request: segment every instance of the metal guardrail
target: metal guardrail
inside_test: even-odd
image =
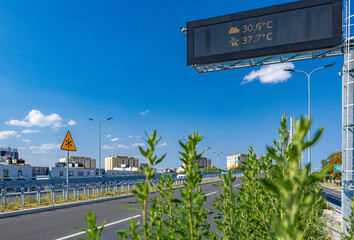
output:
[[[327,209],[329,207],[333,209],[335,211],[340,214],[342,214],[342,212],[341,207],[330,202],[326,201],[327,205]]]
[[[84,178],[69,179],[69,186],[66,185],[65,179],[28,180],[0,181],[1,195],[1,201],[3,209],[5,209],[9,203],[14,203],[18,202],[23,208],[26,204],[26,200],[32,199],[32,202],[37,202],[40,206],[45,198],[52,203],[54,203],[60,199],[69,200],[71,195],[71,200],[75,199],[79,200],[84,198],[89,199],[94,196],[97,197],[104,194],[111,194],[115,195],[129,192],[135,188],[136,183],[141,182],[146,176],[139,174],[141,175],[106,177]],[[203,177],[204,181],[209,180],[215,180],[221,172],[204,172]],[[183,184],[184,178],[177,178],[176,172],[171,174],[164,174],[167,175],[172,175],[172,178],[176,181],[174,185],[179,185]],[[151,180],[150,184],[155,188],[158,176]],[[238,171],[235,171],[234,174],[242,174]]]

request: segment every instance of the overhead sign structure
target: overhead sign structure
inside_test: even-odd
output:
[[[342,172],[342,164],[334,164],[334,172]]]
[[[243,12],[190,22],[187,23],[187,65],[198,65],[224,62],[249,58],[253,58],[290,53],[294,53],[334,47],[342,44],[342,0],[320,0],[312,1],[308,0],[289,3]]]
[[[70,133],[70,131],[68,131],[64,140],[61,146],[61,150],[74,151],[76,151],[76,148],[74,142]]]

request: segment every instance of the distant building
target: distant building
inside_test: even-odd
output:
[[[41,176],[49,176],[49,167],[44,167],[32,166],[32,177]]]
[[[195,164],[199,164],[199,168],[211,167],[211,160],[204,157],[201,158],[196,160],[195,163]],[[184,162],[183,165],[185,165]]]
[[[176,169],[172,168],[165,168],[167,169],[162,169],[161,172],[164,173],[176,173]]]
[[[0,147],[0,163],[4,163],[11,164],[21,165],[25,164],[25,160],[19,158],[19,156],[18,149],[14,148],[11,148],[10,146],[8,147]]]
[[[133,158],[135,157],[125,156],[112,156],[105,158],[105,170],[113,170],[116,168],[133,168],[137,169],[136,171],[138,170],[139,167],[139,159]],[[121,169],[116,169],[119,170]]]
[[[0,171],[1,177],[14,178],[12,179],[21,178],[28,178],[32,177],[32,167],[30,166],[25,166],[7,165],[0,165]]]
[[[122,172],[122,171],[129,172],[136,172],[140,170],[136,167],[128,166],[121,165],[123,166],[121,167],[117,167],[112,169],[114,170]],[[107,169],[106,171],[108,171]]]
[[[70,157],[69,158],[69,168],[96,168],[96,160],[89,157],[78,157],[72,156]],[[61,158],[58,160],[60,161],[55,164],[55,167],[65,167],[66,165],[66,158]]]
[[[99,170],[97,169],[92,169],[80,168],[82,169],[76,168],[72,168],[70,169],[69,170],[69,177],[75,178],[94,177],[98,176],[99,174]],[[50,176],[56,178],[65,178],[66,176],[66,168],[62,168],[52,167],[50,170]]]
[[[227,169],[230,169],[238,167],[244,166],[243,161],[246,161],[246,155],[244,154],[233,154],[235,155],[227,156]]]

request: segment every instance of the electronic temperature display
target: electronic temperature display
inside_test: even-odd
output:
[[[187,37],[188,65],[195,64],[202,64],[226,61],[288,53],[327,48],[341,44],[341,1],[337,0],[321,0],[319,1],[304,1],[278,5],[277,6],[214,18],[196,21],[187,23]]]

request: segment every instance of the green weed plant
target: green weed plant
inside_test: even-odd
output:
[[[213,213],[208,209],[203,208],[207,198],[201,189],[202,175],[195,161],[203,156],[203,151],[198,153],[197,149],[203,137],[196,132],[188,136],[188,141],[179,143],[182,149],[179,153],[186,179],[182,186],[176,193],[173,187],[175,183],[171,176],[159,176],[155,190],[155,197],[149,196],[153,190],[150,184],[151,179],[156,177],[155,168],[166,156],[157,157],[154,150],[161,138],[156,136],[156,130],[146,137],[148,148],[139,148],[141,153],[148,161],[148,166],[142,169],[146,177],[145,181],[139,183],[133,193],[138,199],[140,209],[129,207],[124,208],[142,212],[143,224],[131,218],[129,230],[117,232],[119,239],[181,239],[185,240],[208,239],[270,239],[289,240],[312,239],[331,239],[331,233],[326,230],[326,220],[323,216],[323,210],[326,204],[321,194],[321,189],[318,183],[324,173],[328,173],[328,168],[324,169],[319,173],[311,173],[309,165],[301,166],[303,151],[317,142],[323,133],[324,128],[319,129],[311,140],[305,139],[312,122],[304,116],[296,123],[294,136],[290,143],[286,122],[286,114],[281,119],[279,132],[280,140],[273,140],[273,146],[267,146],[265,155],[260,159],[255,154],[253,147],[249,148],[248,156],[243,169],[242,185],[237,188],[233,187],[236,179],[231,170],[224,174],[219,176],[221,181],[218,185],[221,191],[214,201],[213,205],[216,213],[214,219],[208,223],[208,217]],[[94,239],[99,239],[94,218],[90,217],[89,228],[96,232]],[[210,231],[211,224],[216,224],[216,232]],[[354,227],[354,212],[349,220]],[[87,229],[87,235],[94,233]],[[149,198],[152,203],[147,205]]]

